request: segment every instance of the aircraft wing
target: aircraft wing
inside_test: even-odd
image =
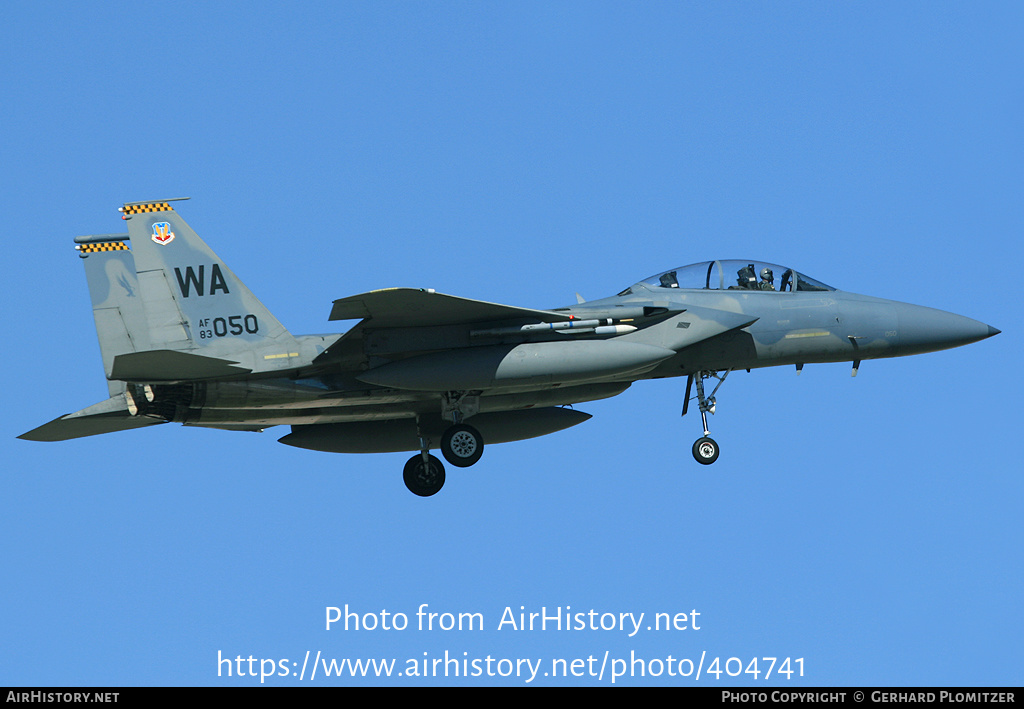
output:
[[[546,322],[568,321],[572,317],[563,313],[510,306],[437,293],[431,290],[407,288],[391,288],[359,294],[334,301],[329,320],[363,319],[372,321],[372,326],[378,328],[389,328],[439,326],[519,319],[536,319]]]

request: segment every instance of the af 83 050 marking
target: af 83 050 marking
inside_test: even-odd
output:
[[[256,315],[248,313],[243,315],[235,315],[224,317],[204,318],[198,321],[197,331],[200,339],[211,339],[215,337],[238,336],[245,334],[256,335],[259,331],[259,322]]]

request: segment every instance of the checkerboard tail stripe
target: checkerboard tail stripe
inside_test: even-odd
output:
[[[82,254],[86,254],[98,252],[128,250],[127,245],[121,240],[116,242],[92,243],[76,245],[76,249]]]
[[[148,203],[125,204],[120,210],[123,214],[128,215],[151,212],[174,211],[168,202],[154,202]]]

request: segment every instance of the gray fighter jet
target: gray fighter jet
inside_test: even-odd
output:
[[[76,237],[85,267],[110,398],[21,435],[21,439],[56,441],[171,422],[228,430],[259,431],[278,424],[292,427],[280,442],[317,451],[356,453],[417,451],[405,466],[404,483],[417,496],[435,495],[445,482],[444,466],[428,451],[438,447],[450,464],[464,468],[479,461],[485,445],[536,437],[577,425],[591,417],[567,405],[615,396],[640,379],[688,376],[684,415],[694,388],[704,431],[691,450],[698,463],[711,464],[719,457],[719,446],[709,435],[707,413],[714,413],[717,391],[731,371],[771,366],[851,361],[854,376],[863,360],[924,353],[964,345],[995,335],[999,330],[972,319],[924,307],[840,291],[792,269],[756,261],[710,261],[668,271],[634,284],[612,297],[550,310],[535,310],[444,295],[428,289],[397,288],[373,291],[334,301],[330,321],[359,320],[344,334],[293,336],[177,214],[170,201],[127,203],[121,209],[129,233]]]

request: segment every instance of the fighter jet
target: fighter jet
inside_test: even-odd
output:
[[[20,436],[31,441],[57,441],[172,422],[233,431],[259,431],[282,424],[292,427],[281,443],[312,450],[345,453],[416,451],[404,467],[404,483],[415,495],[432,496],[445,484],[444,466],[430,451],[438,448],[450,465],[468,467],[479,461],[486,445],[537,437],[577,425],[591,417],[570,405],[616,396],[637,380],[687,376],[684,416],[694,390],[704,432],[691,447],[695,461],[708,466],[719,458],[719,446],[710,436],[707,414],[716,412],[716,393],[731,371],[794,364],[798,374],[806,363],[851,362],[854,376],[864,360],[919,354],[968,344],[999,334],[999,330],[968,318],[930,308],[841,291],[789,268],[753,260],[714,260],[670,270],[640,281],[607,298],[546,310],[503,305],[412,288],[378,290],[334,300],[330,321],[359,321],[342,334],[292,335],[173,209],[171,200],[126,203],[120,210],[128,232],[74,238],[85,268],[109,393],[107,400],[60,417]]]

